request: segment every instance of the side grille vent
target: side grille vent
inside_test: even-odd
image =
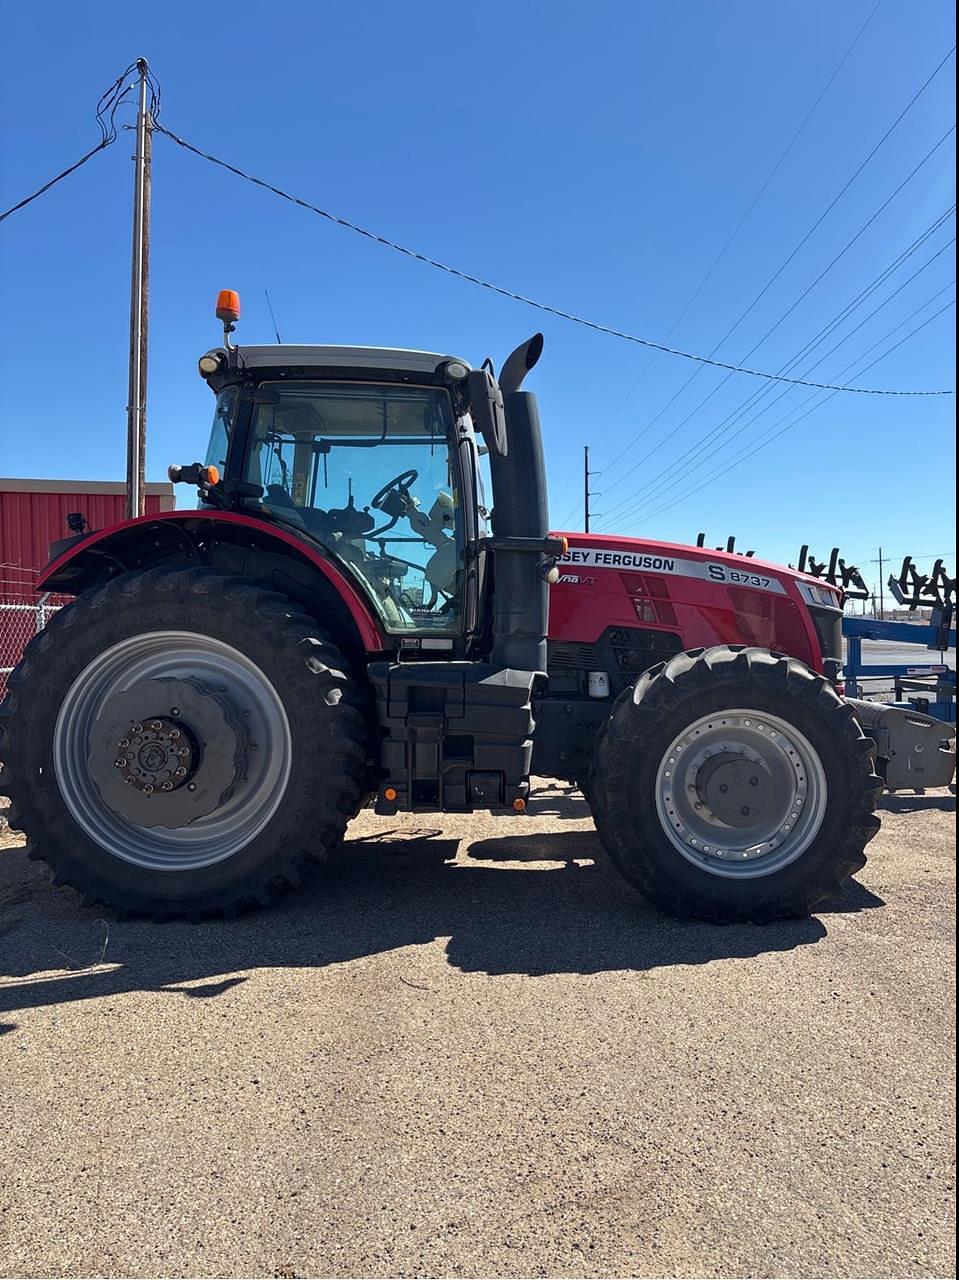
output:
[[[611,678],[614,693],[631,684],[646,670],[682,650],[681,638],[675,633],[649,628],[609,627],[595,644],[573,641],[548,641],[548,668],[555,696],[569,696],[572,691],[578,696],[585,694],[585,676],[590,671],[607,671]]]
[[[617,669],[627,682],[632,682],[641,674],[657,663],[667,659],[682,649],[680,638],[673,633],[646,629],[611,628],[604,634],[612,652]]]
[[[557,641],[550,641],[548,648],[548,670],[553,671],[585,671],[602,669],[602,665],[594,645],[586,643]]]

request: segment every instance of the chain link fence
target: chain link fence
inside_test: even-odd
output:
[[[30,639],[45,627],[51,616],[70,600],[69,596],[36,591],[35,586],[38,571],[5,566],[0,571],[0,701],[5,696],[7,677],[20,660],[23,651]]]

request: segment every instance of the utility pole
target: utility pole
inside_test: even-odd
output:
[[[883,574],[883,555],[882,548],[879,546],[879,556],[878,560],[879,570],[879,579],[880,619],[884,618],[884,596],[883,591],[884,587]]]
[[[139,73],[133,211],[131,292],[126,474],[127,516],[132,519],[145,513],[145,461],[150,215],[152,146],[152,118],[147,106],[148,64],[142,57],[136,64]]]
[[[590,497],[600,496],[595,492],[590,490],[589,480],[592,475],[600,474],[600,471],[591,471],[589,468],[589,446],[584,446],[584,471],[583,475],[584,485],[584,531],[588,533],[590,530]]]

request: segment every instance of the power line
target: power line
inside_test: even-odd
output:
[[[0,214],[0,222],[31,203],[62,180],[80,168],[96,155],[110,145],[111,141],[103,141],[86,153],[73,164],[50,180],[28,196],[24,198]]]
[[[669,503],[652,512],[645,518],[651,519],[679,504],[714,482],[776,440],[830,400],[836,393],[832,392],[792,421],[775,434],[762,441],[733,460],[721,470],[708,477],[692,489],[680,495]],[[945,312],[956,305],[954,298],[929,317],[860,371],[859,376],[866,372],[888,356]],[[852,364],[858,363],[864,356],[860,356]],[[896,330],[892,330],[884,336],[888,337]],[[804,403],[816,397],[809,397]],[[929,305],[929,299],[924,305]],[[902,327],[900,323],[896,328]],[[874,349],[877,342],[870,350]],[[784,417],[790,417],[787,413]]]
[[[815,112],[857,45],[879,8],[883,0],[876,0],[875,4],[801,122],[724,244],[671,327],[664,340],[668,343],[710,279],[802,134]],[[630,399],[658,356],[659,352],[653,352],[621,401],[590,440],[590,445],[594,444],[604,433]],[[567,485],[560,500],[561,504],[571,485]]]
[[[697,492],[772,442],[831,399],[833,392],[825,396],[777,432],[776,429],[795,413],[817,398],[819,392],[813,394],[791,408],[748,445],[744,446],[732,459],[726,459],[727,465],[720,471],[714,473],[669,503],[643,517],[651,518]],[[923,303],[846,365],[837,376],[841,376],[857,365],[945,292],[955,284],[954,279],[927,299]],[[884,359],[953,305],[951,301],[903,337],[861,370],[860,375]]]
[[[191,144],[162,125],[157,125],[156,130],[184,149],[277,196],[403,255],[494,293],[592,330],[668,354],[735,373],[767,380],[788,382],[821,390],[830,390],[869,395],[922,396],[955,395],[954,390],[908,390],[839,386],[788,378],[684,351],[602,324],[512,291],[409,248],[289,193]]]
[[[682,474],[677,476],[656,493],[640,499],[624,511],[619,512],[617,519],[629,518],[634,519],[642,513],[643,508],[657,504],[665,493],[689,479],[693,472],[709,464],[712,458],[763,417],[792,390],[787,388],[735,431],[721,444],[717,445],[697,463]],[[946,244],[840,340],[815,362],[813,368],[824,362],[882,310],[920,274],[956,242],[954,238]],[[845,369],[851,368],[900,328],[911,320],[954,284],[954,279],[930,297],[869,348],[854,359]],[[731,425],[742,418],[752,405],[747,402],[731,416]],[[788,410],[786,417],[814,397],[810,397]],[[785,420],[781,417],[775,425]],[[763,438],[761,431],[757,439]]]
[[[749,358],[764,342],[853,245],[955,130],[954,124],[940,138],[906,177],[834,257],[816,279],[752,347],[745,358]],[[635,464],[613,484],[618,485],[641,466],[686,425],[730,379],[731,375],[727,373],[684,418]],[[796,364],[803,353],[798,354],[780,368],[780,374],[785,373]],[[668,407],[694,378],[694,373],[664,408]],[[754,398],[767,394],[772,384],[768,384],[753,394]]]
[[[842,248],[801,296],[762,336],[748,352],[746,358],[752,355],[802,300],[825,276],[872,224],[928,161],[936,151],[955,130],[955,123],[939,139]],[[610,487],[620,484],[640,467],[682,429],[717,392],[728,382],[731,375],[721,379],[699,403],[649,451],[613,483]],[[784,374],[796,364],[802,353],[780,366],[779,374]],[[694,374],[684,384],[669,403],[679,395],[692,380]],[[755,394],[765,394],[768,387]]]
[[[905,558],[905,555],[909,554],[912,560],[916,561],[932,559],[941,559],[948,555],[956,555],[956,549],[951,549],[945,552],[927,553],[887,553],[883,558],[883,562],[890,563],[896,560]],[[877,564],[881,562],[877,559],[871,559],[864,562],[871,564]]]
[[[830,393],[774,434],[730,461],[728,465],[693,488],[680,495],[670,502],[648,514],[644,519],[652,519],[684,501],[737,467],[786,433],[815,411],[822,407],[836,393]],[[953,300],[930,317],[874,361],[873,365],[883,359],[955,304]]]
[[[97,104],[95,116],[101,135],[100,142],[68,167],[33,192],[0,214],[0,222],[31,203],[80,168],[95,156],[116,141],[118,134],[115,118],[117,110],[126,97],[132,87],[132,83],[122,89],[123,81],[137,69],[135,63],[127,67],[101,96]],[[151,92],[154,114],[159,111],[160,89],[158,82],[151,78]]]
[[[895,260],[792,357],[783,367],[784,371],[791,368],[830,334],[872,293],[948,219],[955,209],[954,205],[937,219]],[[768,384],[753,393],[715,426],[708,430],[678,458],[644,483],[630,495],[616,503],[607,512],[607,518],[613,517],[624,508],[634,506],[640,496],[682,465],[683,461],[693,453],[698,453],[711,438],[720,436],[727,426],[768,394],[774,384]],[[706,396],[649,452],[609,487],[614,487],[640,467],[672,438],[700,410],[711,396]]]
[[[752,309],[791,262],[865,168],[936,77],[947,61],[952,57],[956,50],[954,44],[919,88],[879,140],[873,147],[788,256],[732,328],[736,328],[741,321]],[[949,136],[948,132],[937,146]]]
[[[709,353],[710,358],[714,355],[753,309],[798,253],[910,110],[955,51],[955,44],[947,53],[915,93],[887,130],[776,271]],[[620,452],[610,465],[614,465],[638,440],[642,438],[685,390],[703,369],[701,364],[686,380],[654,417]],[[746,360],[775,329],[785,316],[783,316],[746,355]],[[724,379],[713,390],[706,400],[729,379]],[[934,151],[949,136],[948,132],[933,149]],[[826,269],[827,273],[839,258],[835,258]],[[921,167],[930,156],[926,156],[917,168]],[[807,290],[796,303],[806,296]],[[900,188],[889,198],[894,198]],[[875,216],[882,212],[883,205]],[[905,181],[909,181],[916,170]],[[821,280],[821,275],[814,284]]]
[[[855,48],[878,9],[883,0],[876,0],[875,4],[829,78],[756,193],[751,202],[689,299],[664,340],[668,342],[713,274],[777,173],[787,158],[815,112]],[[654,352],[627,394],[628,399],[659,354]],[[593,438],[597,440],[604,430],[604,425]],[[605,425],[609,424],[620,410],[617,409]]]
[[[920,235],[804,345],[781,369],[785,372],[794,367],[832,333],[951,217],[955,210],[954,203],[928,226]],[[727,428],[771,391],[774,384],[768,384],[753,393],[715,426],[708,430],[673,462],[642,484],[639,488],[608,510],[607,518],[614,516],[624,508],[636,509],[636,499],[640,499],[638,506],[646,505],[640,495],[679,468],[690,455],[697,453],[713,438],[718,439]],[[669,433],[633,467],[608,487],[613,488],[649,459],[694,416],[711,397],[707,396]],[[914,279],[917,272],[896,289],[884,302],[883,307]],[[843,343],[877,312],[873,311],[842,340]],[[920,272],[946,250],[948,244],[920,267]],[[803,371],[808,373],[822,362],[823,357]],[[792,389],[787,387],[772,403],[776,403]]]
[[[875,221],[892,201],[955,131],[956,126],[954,122],[923,157],[907,176],[879,207],[870,218],[830,262],[827,266],[779,318],[774,326],[752,349],[751,354],[800,304],[848,250]]]

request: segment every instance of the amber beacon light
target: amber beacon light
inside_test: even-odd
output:
[[[239,320],[241,312],[239,293],[233,290],[222,290],[218,293],[216,307],[216,317],[223,322],[233,325]]]

